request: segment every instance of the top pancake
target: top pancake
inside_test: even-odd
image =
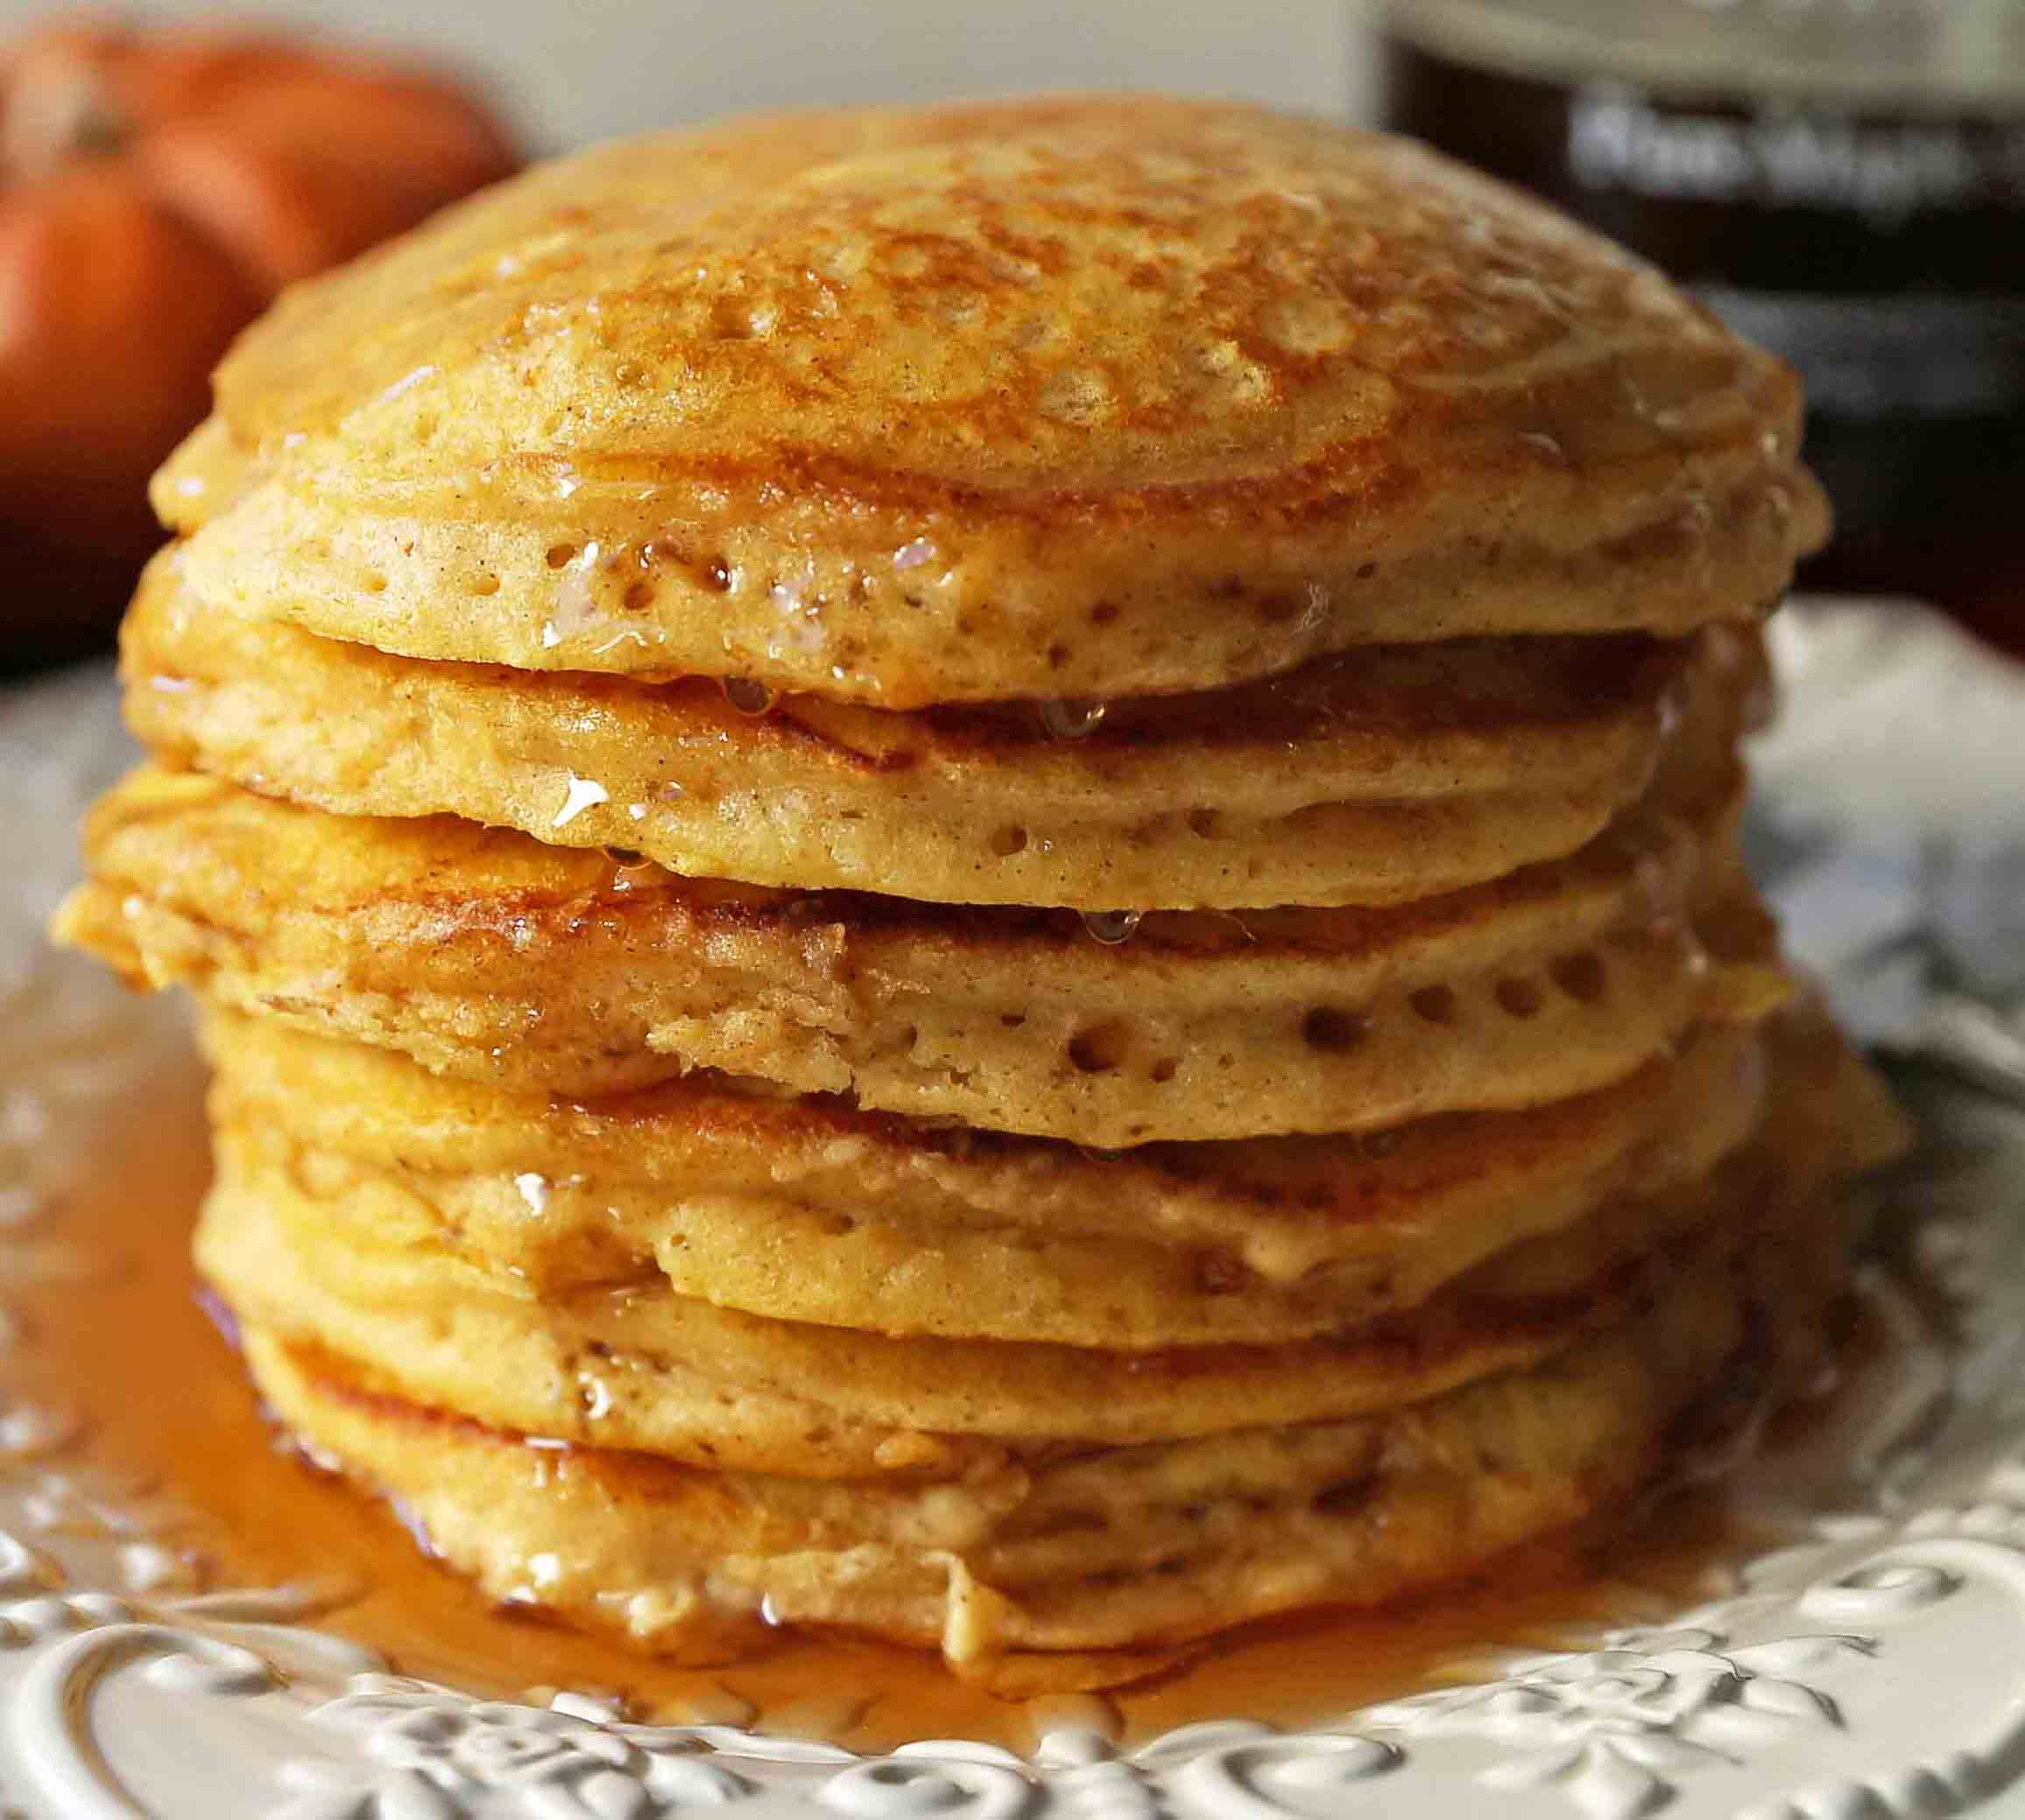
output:
[[[1683,630],[1761,607],[1824,528],[1819,495],[1796,461],[1797,384],[1645,266],[1535,205],[1412,145],[1231,105],[1116,95],[749,120],[599,147],[505,185],[361,263],[289,294],[220,369],[216,413],[159,477],[157,504],[189,540],[189,582],[207,600],[402,654],[553,669],[725,676],[885,705],[1184,692],[1269,674],[1351,645],[1520,631]]]

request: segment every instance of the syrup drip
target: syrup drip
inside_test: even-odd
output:
[[[1040,705],[1039,714],[1044,729],[1050,738],[1065,741],[1081,739],[1094,731],[1107,714],[1107,704],[1098,702],[1071,700],[1045,700]]]
[[[630,892],[639,887],[651,885],[666,878],[664,870],[636,850],[607,846],[603,852],[614,869],[607,889],[616,892]],[[645,819],[646,805],[628,805],[628,811],[635,820]]]
[[[1143,913],[1134,910],[1079,913],[1086,932],[1099,943],[1108,946],[1122,945],[1131,938],[1141,923]]]
[[[723,680],[722,688],[727,701],[739,713],[756,717],[766,715],[774,705],[775,693],[770,687],[753,680],[741,677],[729,677]]]

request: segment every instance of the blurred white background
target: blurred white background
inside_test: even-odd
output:
[[[407,46],[487,78],[535,151],[676,121],[762,107],[1000,93],[1034,88],[1125,87],[1255,96],[1310,109],[1341,114],[1354,96],[1350,0],[1012,0],[984,7],[954,0],[268,0],[157,3],[120,7],[123,16],[285,19],[332,36]],[[0,30],[49,14],[46,0],[0,0]]]

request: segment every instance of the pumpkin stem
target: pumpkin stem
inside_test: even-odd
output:
[[[123,124],[102,73],[87,60],[70,52],[25,60],[18,68],[0,119],[0,173],[15,179],[44,177],[74,159],[108,155],[119,148],[124,137]]]

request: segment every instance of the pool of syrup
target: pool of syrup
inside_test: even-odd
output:
[[[786,1633],[754,1660],[700,1670],[657,1661],[607,1641],[497,1606],[422,1554],[385,1508],[339,1480],[308,1468],[265,1421],[231,1350],[201,1310],[187,1257],[191,1225],[207,1177],[206,1139],[193,1069],[104,1132],[83,1177],[40,1224],[88,1267],[76,1280],[28,1281],[10,1293],[25,1336],[9,1375],[23,1394],[61,1403],[82,1418],[74,1453],[180,1512],[174,1540],[190,1548],[209,1587],[312,1585],[331,1595],[319,1625],[381,1652],[397,1670],[499,1697],[540,1697],[556,1688],[620,1696],[642,1721],[735,1723],[827,1738],[857,1749],[884,1749],[910,1738],[967,1736],[1027,1748],[1053,1723],[1094,1723],[1132,1739],[1201,1719],[1248,1718],[1295,1726],[1461,1675],[1500,1648],[1570,1646],[1601,1625],[1651,1622],[1723,1589],[1726,1567],[1752,1541],[1711,1495],[1673,1498],[1606,1542],[1567,1541],[1507,1559],[1478,1582],[1379,1614],[1315,1616],[1254,1628],[1157,1681],[1103,1695],[1008,1703],[957,1681],[930,1654],[831,1637]]]

